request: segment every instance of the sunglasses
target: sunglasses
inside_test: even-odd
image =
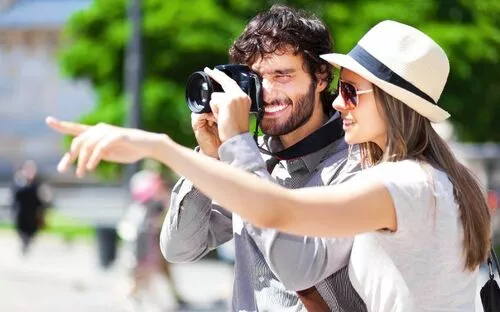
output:
[[[359,95],[365,94],[373,91],[373,89],[363,90],[358,90],[355,86],[348,82],[341,80],[339,80],[339,86],[338,88],[343,99],[345,103],[346,108],[350,110],[355,109],[357,106],[359,102]]]

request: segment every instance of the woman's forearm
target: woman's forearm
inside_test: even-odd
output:
[[[155,148],[151,157],[163,163],[181,175],[192,181],[197,188],[225,208],[236,213],[249,222],[259,227],[276,229],[298,235],[325,236],[343,237],[384,228],[396,230],[397,224],[391,195],[383,183],[366,180],[352,181],[333,187],[309,188],[290,190],[207,156],[195,152],[176,143],[164,135],[159,135],[154,144]]]
[[[285,210],[287,206],[289,190],[262,179],[244,171],[231,167],[226,164],[207,156],[195,152],[176,143],[167,136],[162,135],[158,137],[152,157],[166,165],[179,174],[190,180],[201,191],[224,207],[229,209],[255,225],[261,227],[281,227],[287,222]]]

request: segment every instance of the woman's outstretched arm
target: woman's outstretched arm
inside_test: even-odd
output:
[[[211,158],[201,155],[174,142],[165,136],[159,139],[158,147],[151,156],[192,181],[199,189],[224,207],[238,214],[256,226],[274,228],[297,235],[324,236],[349,236],[360,233],[386,228],[396,230],[396,217],[390,193],[382,183],[371,180],[355,179],[339,185],[291,190],[270,182]]]
[[[236,213],[256,226],[276,229],[293,234],[315,236],[351,236],[356,234],[386,228],[396,230],[396,214],[389,191],[382,183],[371,180],[354,179],[337,186],[309,188],[290,190],[214,159],[195,152],[178,144],[165,135],[134,129],[122,128],[104,124],[90,126],[48,118],[47,122],[50,127],[61,133],[75,135],[70,151],[64,155],[58,167],[60,171],[69,169],[72,163],[77,161],[77,175],[81,176],[87,171],[94,170],[101,160],[123,163],[130,163],[145,158],[153,158],[161,162],[179,174],[188,178],[200,190],[227,209]]]

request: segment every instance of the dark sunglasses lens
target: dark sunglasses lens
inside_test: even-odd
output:
[[[345,102],[355,106],[357,105],[357,93],[356,89],[352,84],[345,82],[341,82],[340,84],[340,88],[341,94]]]

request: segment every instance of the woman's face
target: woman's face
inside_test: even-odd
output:
[[[346,82],[344,90],[353,91],[353,86],[359,94],[351,100],[345,100],[342,96],[339,88],[339,94],[333,103],[333,107],[340,112],[343,120],[343,126],[345,133],[345,139],[348,144],[357,144],[369,142],[375,143],[383,150],[385,150],[387,134],[387,126],[380,109],[377,104],[372,83],[371,83],[355,73],[347,69],[342,69],[340,76],[341,84]],[[349,92],[343,93],[349,96]],[[352,102],[357,101],[356,105]]]

